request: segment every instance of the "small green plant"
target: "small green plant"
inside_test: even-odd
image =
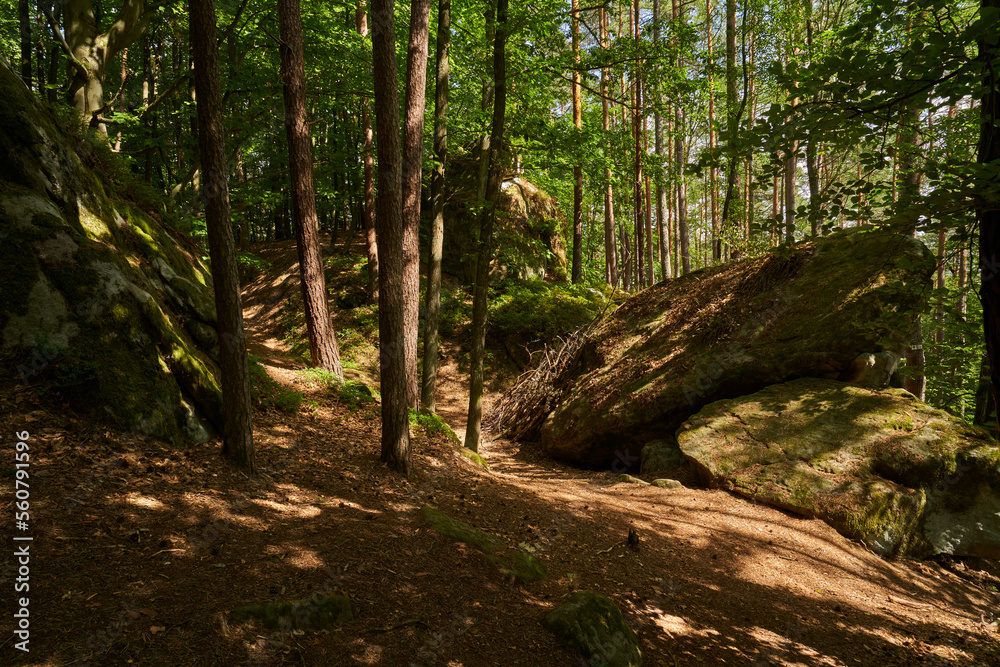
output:
[[[375,398],[372,390],[362,382],[358,381],[348,381],[336,391],[338,399],[347,405],[352,411],[357,410],[359,406],[374,402]]]
[[[438,414],[410,409],[409,414],[409,419],[411,428],[422,428],[430,438],[436,435],[441,435],[452,441],[457,445],[461,444],[459,438],[449,425],[442,420]]]

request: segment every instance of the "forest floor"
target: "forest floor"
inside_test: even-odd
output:
[[[549,461],[528,446],[496,439],[482,444],[488,472],[459,457],[450,439],[414,428],[412,478],[391,474],[379,460],[379,419],[376,405],[350,407],[302,370],[274,329],[273,286],[294,286],[295,256],[283,248],[271,270],[247,289],[246,318],[251,347],[275,381],[304,393],[306,401],[294,415],[268,407],[253,415],[260,474],[251,479],[229,467],[219,456],[219,440],[183,450],[99,426],[95,416],[69,412],[55,397],[15,383],[0,386],[0,422],[4,433],[32,432],[31,654],[13,650],[10,589],[0,592],[5,613],[0,623],[0,663],[23,665],[318,665],[579,666],[588,664],[541,626],[541,617],[574,590],[593,589],[611,596],[641,640],[646,665],[879,665],[1000,665],[996,617],[1000,604],[995,564],[986,561],[886,561],[824,525],[719,491],[694,488],[671,490],[613,482],[613,472],[580,470]],[[342,592],[351,598],[356,619],[331,631],[272,631],[231,620],[232,609],[254,601],[305,598],[317,592]],[[532,584],[512,585],[478,550],[436,534],[419,511],[425,503],[531,551],[546,563],[551,577]],[[457,431],[464,426],[464,383],[451,347],[441,377],[440,413]],[[4,513],[12,512],[13,484],[7,483],[0,498]],[[625,546],[630,526],[640,534],[638,549]],[[4,437],[0,456],[13,461],[13,448]],[[695,481],[678,470],[678,478],[691,487]]]

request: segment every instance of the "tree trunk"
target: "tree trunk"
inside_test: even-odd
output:
[[[644,118],[642,92],[642,77],[641,60],[634,67],[632,84],[633,98],[634,181],[633,183],[634,227],[635,236],[633,273],[637,290],[645,287],[643,232],[644,214],[643,210],[642,133],[642,125]],[[640,39],[639,0],[635,0],[630,15],[630,19],[634,40],[637,45]]]
[[[1000,274],[1000,258],[996,255],[1000,244],[1000,202],[994,201],[977,203],[977,217],[980,229],[979,246],[979,262],[981,274],[980,295],[983,311],[984,334],[989,365],[989,383],[991,388],[994,411],[1000,428]],[[983,63],[983,95],[980,112],[980,137],[978,149],[978,161],[980,168],[990,164],[993,168],[1000,164],[1000,129],[996,119],[1000,111],[1000,71],[994,66],[1000,54],[1000,32],[994,30],[983,33],[988,37],[978,43],[979,61]],[[980,0],[984,17],[990,8],[995,13],[1000,4],[1000,0]]]
[[[606,277],[609,284],[615,288],[619,287],[619,281],[615,229],[613,194],[613,187],[611,181],[611,168],[606,168],[604,173],[606,184],[604,199],[604,222]],[[609,135],[610,126],[609,121],[609,102],[608,95],[607,68],[602,68],[601,73],[602,111],[602,126],[605,133],[605,144],[606,158],[610,156],[611,149]],[[608,20],[606,8],[601,7],[600,12],[600,37],[602,49],[608,49]]]
[[[784,231],[786,243],[794,243],[795,225],[795,179],[797,163],[795,142],[793,141],[784,162]]]
[[[737,87],[736,42],[737,33],[736,16],[737,0],[726,0],[726,86],[727,124],[730,141],[735,137],[738,129],[740,100]],[[729,233],[742,218],[743,206],[741,200],[740,174],[737,165],[739,159],[730,146],[727,168],[727,179],[721,224],[723,235]]]
[[[107,128],[100,116],[104,108],[103,90],[108,66],[119,53],[137,39],[144,31],[156,7],[147,10],[144,0],[125,0],[124,6],[106,33],[98,34],[92,0],[67,0],[64,11],[65,39],[61,40],[69,58],[72,76],[66,99],[77,109],[84,126],[94,128],[107,135]],[[46,9],[50,21],[56,31],[55,20],[50,11]]]
[[[449,52],[451,36],[450,23],[450,10],[451,0],[439,0],[436,48],[436,69],[434,151],[436,159],[431,184],[432,212],[432,223],[427,285],[426,292],[424,347],[421,393],[421,404],[423,409],[432,413],[436,412],[435,393],[439,348],[438,333],[440,310],[441,269],[443,250],[444,226],[444,195],[446,180],[447,140],[447,113],[450,70]]]
[[[195,65],[194,78],[198,93],[197,116],[201,131],[200,155],[205,184],[203,195],[220,342],[220,364],[224,414],[223,455],[236,465],[252,474],[256,472],[255,454],[251,421],[249,368],[244,334],[240,291],[230,217],[221,92],[213,0],[189,0],[190,37]]]
[[[576,284],[582,282],[582,250],[583,234],[582,215],[583,183],[582,166],[578,163],[574,168],[574,202],[573,225],[572,272],[572,282]],[[582,128],[582,102],[580,60],[579,0],[571,0],[572,26],[572,46],[574,57],[575,67],[572,74],[572,88],[573,122],[578,131]]]
[[[507,22],[508,0],[496,0],[496,23],[493,64],[494,82],[494,103],[490,137],[489,178],[486,192],[487,202],[480,216],[481,224],[477,260],[472,329],[473,346],[470,362],[470,392],[465,447],[478,452],[482,416],[483,372],[490,263],[492,256],[492,232],[496,215],[495,205],[499,198],[503,166],[501,161],[507,93],[505,47],[507,36]]]
[[[378,138],[378,188],[376,225],[379,244],[379,326],[382,409],[381,459],[395,470],[408,476],[412,471],[409,441],[407,398],[407,372],[405,358],[404,273],[402,199],[402,175],[395,39],[394,0],[371,0],[375,110]]]
[[[412,0],[406,76],[405,112],[403,129],[402,163],[403,248],[404,345],[407,391],[406,398],[408,408],[419,408],[419,376],[417,367],[419,316],[419,233],[423,136],[429,30],[430,0]]]
[[[296,237],[301,283],[312,366],[328,370],[342,380],[343,376],[337,343],[330,319],[324,271],[320,253],[309,126],[306,114],[306,87],[304,69],[303,36],[299,0],[278,0],[281,65],[284,98],[285,124],[289,155],[293,220]]]
[[[375,224],[374,152],[374,139],[371,122],[368,97],[362,99],[362,127],[364,147],[364,200],[365,238],[367,250],[367,286],[368,298],[372,303],[378,300],[379,263]],[[356,24],[358,33],[364,38],[368,32],[364,0],[362,0],[356,10]]]
[[[28,0],[18,0],[19,43],[20,47],[20,74],[22,81],[27,88],[32,89],[32,72],[31,55],[32,51],[31,28],[31,19]]]

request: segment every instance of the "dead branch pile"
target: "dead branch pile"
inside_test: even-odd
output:
[[[545,419],[560,402],[566,390],[561,384],[560,379],[575,366],[587,342],[591,340],[598,325],[603,318],[603,312],[590,322],[566,337],[558,337],[562,344],[555,348],[544,347],[541,361],[535,369],[526,372],[517,379],[514,385],[501,396],[483,420],[483,430],[495,437],[502,437],[517,440],[536,440],[538,431]]]

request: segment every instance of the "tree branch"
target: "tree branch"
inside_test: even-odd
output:
[[[39,8],[43,11],[50,25],[57,40],[63,48],[71,64],[75,66],[82,77],[88,77],[88,70],[86,66],[76,58],[61,31],[56,20],[49,7],[39,4]]]

